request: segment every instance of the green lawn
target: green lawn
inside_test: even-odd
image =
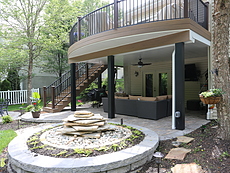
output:
[[[15,132],[12,130],[2,130],[4,131],[0,131],[0,155],[4,149],[5,148],[7,147],[11,140],[15,138],[17,136],[16,132]]]
[[[26,106],[26,104],[20,104],[18,105],[9,105],[8,107],[8,111],[11,111],[20,110],[20,107],[23,107],[24,110]]]
[[[20,107],[22,107],[23,111],[27,106],[27,104],[19,104],[17,105],[9,105],[8,107],[8,111],[11,111],[20,110]],[[43,102],[40,102],[39,105],[43,107]]]

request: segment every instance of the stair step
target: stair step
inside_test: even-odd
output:
[[[95,65],[90,68],[89,69],[89,73],[87,74],[91,75],[87,77],[89,78],[86,78],[86,74],[84,74],[77,79],[76,82],[76,86],[77,84],[76,90],[77,94],[80,94],[84,89],[88,87],[90,83],[91,83],[95,80],[98,75],[99,74],[103,72],[107,67],[106,65],[95,64]],[[72,87],[68,87],[66,90],[61,93],[60,94],[55,100],[56,103],[61,99],[64,97],[66,97],[56,105],[54,109],[52,109],[52,103],[49,103],[46,108],[45,106],[44,109],[49,112],[59,112],[66,106],[70,103],[71,99],[71,92],[70,94],[71,89],[70,88]],[[77,72],[76,75],[78,75]]]
[[[58,109],[54,108],[53,110],[51,107],[43,107],[43,111],[52,113],[59,112]]]

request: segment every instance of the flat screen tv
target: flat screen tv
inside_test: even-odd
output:
[[[194,64],[186,64],[185,67],[185,81],[198,81],[197,72],[196,65]]]

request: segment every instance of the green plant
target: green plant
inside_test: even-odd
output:
[[[141,135],[141,132],[137,130],[133,130],[135,131],[131,132],[137,135]]]
[[[1,158],[0,163],[0,167],[4,167],[6,163],[5,162],[6,158]]]
[[[27,112],[37,112],[41,111],[41,107],[42,108],[39,104],[41,102],[40,98],[40,94],[36,92],[33,92],[32,97],[30,98],[32,102],[32,104],[27,106],[26,109]]]
[[[210,89],[210,90],[203,92],[199,95],[203,96],[204,98],[211,97],[218,97],[222,96],[223,93],[221,89]]]
[[[84,104],[82,101],[83,100],[77,99],[76,105],[80,106]]]
[[[30,148],[30,150],[37,149],[41,149],[45,147],[47,145],[43,145],[41,146],[36,146],[32,148]]]
[[[117,79],[116,82],[116,91],[122,93],[120,92],[124,92],[124,79]]]
[[[230,154],[228,152],[224,152],[220,155],[223,157],[230,157]]]
[[[38,139],[38,137],[34,136],[30,138],[27,142],[28,143],[35,141],[39,140]]]
[[[12,117],[10,115],[6,115],[2,117],[2,120],[3,124],[9,123],[13,121]]]
[[[103,146],[99,148],[95,148],[94,150],[99,151],[105,151],[109,150],[109,147]]]
[[[35,146],[34,147],[40,142],[36,141],[34,141],[28,144]]]
[[[11,84],[8,80],[4,80],[1,84],[1,91],[7,91],[13,89],[11,88]]]
[[[119,145],[118,144],[114,144],[110,147],[115,151],[117,151],[119,147]]]
[[[62,151],[55,155],[57,156],[66,154],[68,151],[64,150],[65,151]]]
[[[91,153],[92,155],[93,151],[89,149],[81,149],[78,148],[74,149],[74,152],[78,154],[85,154],[87,158]]]
[[[194,162],[199,165],[200,165],[199,162],[199,160],[195,159],[194,158]]]
[[[7,77],[7,79],[10,83],[11,85],[11,89],[14,90],[20,90],[20,78],[18,72],[18,70],[14,68],[10,68],[12,69],[9,69]]]

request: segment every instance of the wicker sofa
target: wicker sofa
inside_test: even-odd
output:
[[[133,96],[125,97],[115,97],[115,112],[116,114],[120,114],[134,116],[141,118],[145,118],[150,119],[157,120],[165,117],[171,115],[171,97],[167,95],[166,96],[150,97]],[[108,97],[103,97],[102,100],[104,112],[108,112]]]

